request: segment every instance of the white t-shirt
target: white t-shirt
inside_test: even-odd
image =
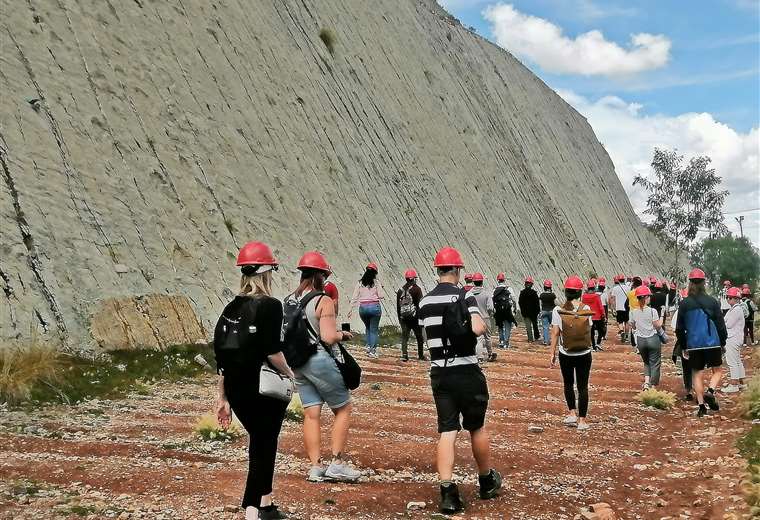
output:
[[[608,304],[609,295],[609,291],[606,287],[603,291],[597,293],[600,295],[600,298],[603,306],[607,306]]]
[[[615,311],[625,311],[625,303],[627,299],[627,292],[625,288],[624,284],[616,284],[612,290],[612,294],[615,298]]]
[[[730,339],[732,344],[738,343],[742,343],[744,335],[744,326],[745,322],[744,313],[742,307],[747,307],[741,302],[732,306],[725,315],[725,323],[727,331],[727,338]]]
[[[562,339],[560,334],[558,341],[558,347],[561,354],[569,356],[578,356],[585,355],[591,352],[591,345],[587,350],[569,352],[565,351],[562,344]],[[561,317],[558,311],[560,307],[556,306],[555,307],[552,312],[552,316],[551,325],[559,327],[559,330],[562,331],[562,322]],[[573,308],[577,311],[581,303],[579,299],[573,302]],[[591,316],[588,319],[590,325],[593,324]]]
[[[643,309],[639,308],[635,308],[630,311],[630,316],[629,321],[632,327],[635,327],[635,336],[639,338],[647,338],[652,337],[657,334],[653,322],[660,319],[658,312],[651,307],[645,306]]]

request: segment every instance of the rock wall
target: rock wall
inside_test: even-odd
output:
[[[155,294],[182,295],[190,301],[207,331],[238,282],[234,259],[238,247],[252,238],[270,242],[285,268],[276,273],[278,295],[296,284],[295,260],[306,249],[324,250],[335,269],[335,282],[347,294],[368,260],[378,261],[384,283],[392,289],[405,267],[416,266],[428,288],[433,281],[431,258],[437,248],[448,243],[463,250],[469,268],[493,275],[503,269],[514,280],[527,274],[557,278],[569,272],[658,272],[657,242],[641,227],[615,174],[614,167],[586,120],[508,53],[465,29],[431,0],[210,0],[0,0],[0,288],[0,337],[22,336],[36,328],[77,348],[92,348],[91,321],[116,298]]]

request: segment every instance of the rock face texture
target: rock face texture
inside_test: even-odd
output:
[[[239,281],[233,261],[239,245],[254,239],[270,242],[284,266],[276,275],[279,296],[298,284],[294,265],[303,250],[321,249],[335,268],[334,280],[347,295],[368,260],[377,261],[387,289],[393,289],[405,268],[416,266],[425,285],[432,286],[431,258],[438,247],[449,244],[462,249],[470,271],[507,272],[513,281],[527,274],[555,279],[567,273],[659,272],[658,243],[641,227],[615,174],[614,167],[586,120],[508,53],[466,30],[431,0],[268,0],[252,2],[237,0],[0,0],[0,327],[0,337],[24,337],[34,328],[78,349],[106,343],[109,311],[120,328],[113,298],[160,302],[155,295],[184,295],[201,320],[187,336],[205,335]],[[132,304],[137,324],[154,315],[150,308]],[[386,302],[387,319],[394,305]]]

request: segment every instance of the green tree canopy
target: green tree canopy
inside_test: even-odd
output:
[[[760,255],[757,250],[746,237],[739,238],[729,235],[723,237],[703,240],[695,245],[692,249],[692,262],[704,269],[709,285],[716,291],[720,289],[724,280],[730,280],[736,287],[747,282],[754,291],[760,281]]]

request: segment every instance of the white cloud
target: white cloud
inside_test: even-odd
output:
[[[613,160],[617,173],[637,212],[642,216],[646,197],[639,187],[633,188],[632,182],[635,175],[651,172],[650,164],[654,147],[676,149],[688,158],[698,155],[706,155],[712,158],[712,165],[723,179],[723,187],[730,193],[723,211],[732,212],[760,207],[760,133],[756,127],[746,133],[742,133],[718,121],[709,113],[687,113],[675,116],[642,114],[642,105],[627,102],[613,95],[592,101],[569,91],[557,91],[560,95],[586,117]],[[760,242],[760,211],[745,212],[745,232],[757,246]],[[738,235],[738,227],[734,219],[736,213],[726,216],[726,226]]]
[[[534,62],[548,72],[585,75],[622,76],[663,67],[669,61],[671,42],[666,36],[641,33],[631,35],[631,43],[629,48],[624,48],[614,42],[606,40],[601,31],[593,30],[579,35],[573,39],[563,34],[562,28],[544,19],[519,12],[511,4],[496,4],[483,10],[483,16],[491,25],[492,32],[497,43],[507,49]]]

